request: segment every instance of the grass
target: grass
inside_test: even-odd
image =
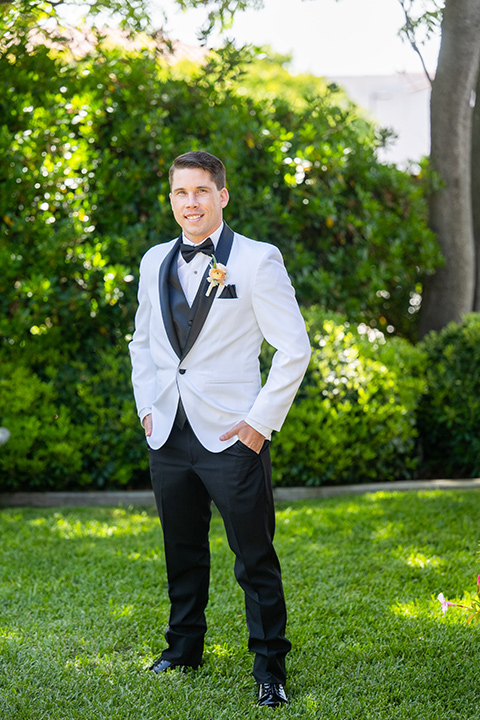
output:
[[[212,520],[212,577],[205,662],[200,670],[153,676],[144,669],[161,653],[168,611],[161,532],[153,509],[64,508],[60,509],[7,509],[0,511],[0,717],[4,720],[210,720],[269,717],[273,710],[255,708],[256,687],[251,676],[252,658],[247,651],[242,595],[233,578],[233,562],[218,515]],[[476,587],[480,493],[475,491],[384,493],[278,505],[276,546],[282,562],[289,617],[288,634],[294,645],[288,661],[290,707],[278,712],[284,718],[318,718],[322,720],[468,720],[480,717],[478,702],[480,648],[478,627],[466,625],[463,610],[452,607],[444,617],[435,596],[442,590],[452,602]]]

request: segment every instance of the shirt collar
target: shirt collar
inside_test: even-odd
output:
[[[224,226],[223,220],[219,227],[212,233],[209,236],[213,243],[216,250],[218,242]],[[192,245],[198,244],[193,242],[186,237],[182,231],[182,241],[187,244]]]

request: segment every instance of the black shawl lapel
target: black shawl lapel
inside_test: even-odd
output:
[[[203,277],[192,307],[193,322],[184,349],[180,356],[182,360],[188,353],[194,344],[205,322],[216,294],[216,289],[215,287],[207,298],[206,294],[208,287],[207,279],[210,267],[207,269]],[[234,233],[228,225],[224,223],[223,230],[219,239],[215,253],[216,262],[226,265],[229,257],[234,237]]]
[[[177,337],[170,308],[169,291],[169,274],[172,261],[176,259],[178,250],[181,243],[182,235],[176,241],[171,251],[167,254],[162,263],[159,270],[159,289],[160,305],[164,324],[168,338],[172,346],[179,358],[183,355]]]

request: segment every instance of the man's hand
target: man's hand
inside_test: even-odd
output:
[[[144,428],[145,432],[145,436],[147,437],[151,436],[152,432],[152,417],[151,413],[145,416],[142,421],[142,424]]]
[[[221,441],[225,441],[235,436],[245,445],[259,454],[264,444],[265,438],[262,434],[249,425],[249,424],[242,420],[241,422],[237,423],[234,427],[219,438]]]

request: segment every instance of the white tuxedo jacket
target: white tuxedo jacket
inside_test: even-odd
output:
[[[170,312],[168,282],[170,266],[176,257],[181,238],[152,247],[141,260],[137,311],[133,338],[129,346],[132,363],[132,379],[136,404],[140,419],[152,412],[153,434],[148,439],[149,446],[156,450],[166,442],[173,425],[180,395],[191,427],[203,446],[213,452],[219,452],[236,442],[237,437],[223,443],[218,437],[242,420],[252,421],[273,430],[280,430],[309,362],[310,345],[303,320],[279,250],[273,245],[255,241],[233,232],[225,225],[215,253],[216,260],[228,266],[227,286],[217,298],[218,287],[206,298],[208,269],[201,283],[197,299],[198,307],[183,353],[179,346]],[[262,388],[259,365],[259,353],[264,337],[276,350],[266,383]]]

